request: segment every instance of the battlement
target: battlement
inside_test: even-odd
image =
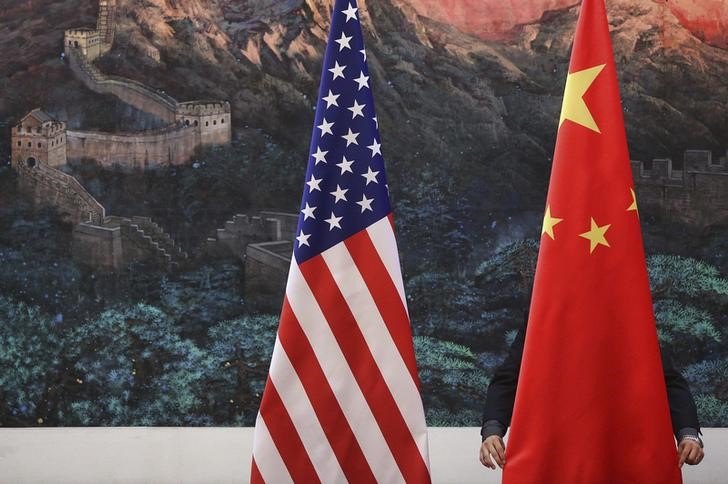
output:
[[[208,115],[215,115],[230,114],[231,110],[230,103],[226,101],[208,100],[195,100],[191,101],[178,103],[177,110],[179,115],[199,116]]]
[[[85,38],[98,37],[99,34],[97,30],[91,28],[82,27],[78,28],[67,29],[65,32],[65,37],[80,38]]]
[[[691,149],[684,152],[683,169],[675,169],[671,159],[655,159],[648,162],[632,161],[632,171],[640,206],[654,212],[660,213],[667,218],[673,218],[696,225],[709,225],[715,223],[725,223],[728,219],[728,156],[714,157],[712,151]]]
[[[707,173],[728,173],[728,152],[726,157],[715,158],[712,151],[708,150],[698,150],[692,149],[690,150],[686,150],[684,157],[684,165],[687,171]]]
[[[76,28],[74,29],[69,29],[64,32],[64,50],[66,55],[70,55],[72,49],[76,49],[82,53],[82,55],[90,60],[100,57],[102,40],[98,31],[93,29],[85,28]]]
[[[209,255],[218,256],[233,255],[243,259],[247,247],[251,244],[285,241],[293,242],[298,220],[298,215],[275,212],[261,212],[260,215],[252,216],[244,214],[235,215],[232,219],[226,222],[223,228],[217,229],[213,237],[209,237],[207,241],[207,251]]]
[[[728,151],[724,157],[714,157],[712,151],[691,149],[685,151],[682,165],[684,169],[674,169],[673,160],[668,158],[656,159],[649,161],[642,161],[632,160],[633,177],[636,183],[666,184],[687,186],[686,182],[690,175],[718,175],[728,175]],[[699,188],[697,185],[692,188]]]

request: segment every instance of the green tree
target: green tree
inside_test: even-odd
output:
[[[240,283],[242,278],[239,265],[221,262],[202,266],[195,270],[174,276],[162,276],[160,299],[160,307],[175,320],[180,322],[185,333],[197,336],[204,336],[212,322],[230,318],[242,313],[244,309],[244,304],[241,295],[243,291]]]
[[[0,423],[4,426],[23,426],[47,423],[54,410],[51,395],[58,391],[59,383],[58,378],[62,340],[58,327],[58,320],[41,312],[38,308],[0,296],[0,376]]]
[[[206,351],[211,365],[207,367],[208,395],[208,406],[215,424],[224,424],[253,425],[267,377],[278,324],[278,317],[263,315],[242,317],[234,320],[220,322],[209,329]]]
[[[701,424],[706,427],[728,427],[728,358],[721,359],[704,361],[691,365],[685,369],[684,375],[690,383],[691,389],[695,396]]]
[[[677,362],[683,365],[710,358],[711,354],[719,352],[719,345],[723,339],[725,313],[728,306],[728,280],[722,277],[717,268],[706,263],[689,258],[663,255],[648,257],[648,272],[653,295],[658,334],[662,344],[671,348]]]
[[[75,384],[69,391],[62,410],[64,423],[75,425],[204,425],[211,422],[205,414],[203,400],[206,376],[212,363],[194,343],[181,337],[178,328],[169,316],[157,308],[142,304],[132,306],[109,310],[75,328],[67,337],[66,354],[71,363],[68,369]]]
[[[476,355],[467,347],[448,341],[443,341],[430,337],[415,336],[414,343],[422,392],[428,424],[434,426],[470,426],[479,425],[482,400],[489,381],[488,377],[483,369],[478,363]]]

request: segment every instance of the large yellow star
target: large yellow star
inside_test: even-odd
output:
[[[607,247],[611,247],[605,237],[606,232],[612,225],[599,226],[592,217],[591,220],[591,229],[587,232],[579,235],[582,237],[590,241],[590,253],[593,253],[598,245],[603,245]]]
[[[632,203],[627,209],[627,211],[635,211],[639,213],[637,203],[636,196],[635,192],[633,188],[630,188],[630,190],[632,198]]]
[[[601,133],[590,111],[583,98],[587,91],[607,64],[603,64],[580,71],[568,74],[566,84],[564,95],[559,126],[567,119],[594,131],[598,133]]]
[[[553,231],[554,226],[563,221],[563,219],[556,218],[551,215],[550,209],[550,205],[548,205],[544,217],[542,231],[542,235],[547,234],[555,241],[554,229]]]

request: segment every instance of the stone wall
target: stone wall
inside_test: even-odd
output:
[[[108,52],[113,44],[114,38],[115,37],[116,0],[99,0],[99,13],[97,19],[97,29],[101,42],[101,54]]]
[[[121,270],[124,266],[121,226],[113,226],[109,227],[87,223],[82,223],[74,226],[71,248],[73,258],[78,262],[96,268]]]
[[[648,163],[633,161],[632,166],[639,206],[662,217],[700,226],[728,223],[728,156],[715,159],[710,151],[702,150],[689,150],[684,154],[683,169],[678,170],[673,167],[673,161],[669,159],[655,159]]]
[[[184,164],[192,159],[200,143],[199,131],[191,127],[175,125],[164,129],[134,133],[119,133],[115,134],[99,132],[83,131],[67,131],[67,156],[69,160],[78,160],[84,158],[92,158],[105,167],[112,167],[126,169],[149,169],[163,166]]]
[[[139,82],[114,76],[107,76],[100,71],[76,49],[66,46],[67,59],[73,72],[88,88],[95,92],[114,95],[124,102],[140,110],[151,114],[170,124],[175,123],[177,104],[176,100],[165,94],[151,89]]]
[[[149,262],[164,269],[172,270],[177,269],[189,258],[160,227],[147,217],[112,217],[104,218],[101,224],[84,223],[77,225],[74,229],[72,243],[72,255],[78,263],[96,268],[119,270],[126,268],[131,263],[141,261]]]
[[[242,259],[248,246],[257,243],[283,241],[293,241],[298,221],[298,215],[275,212],[261,212],[259,216],[251,216],[243,214],[236,215],[230,220],[226,222],[224,227],[216,231],[214,237],[209,237],[207,241],[207,254],[213,256],[222,256],[233,255]]]
[[[101,223],[105,216],[105,208],[91,196],[75,178],[43,163],[39,163],[31,167],[25,164],[18,164],[16,169],[18,174],[19,186],[33,201],[37,205],[47,205],[54,206],[67,222],[80,223],[86,222]]]
[[[285,291],[285,287],[293,250],[293,244],[289,241],[277,241],[250,245],[246,248],[245,257],[245,294],[248,302],[260,310],[275,311],[279,310]]]

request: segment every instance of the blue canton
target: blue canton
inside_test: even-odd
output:
[[[334,8],[328,44],[325,56],[300,216],[293,252],[298,263],[304,262],[387,216],[391,213],[377,121],[358,8],[355,0],[336,0]]]

